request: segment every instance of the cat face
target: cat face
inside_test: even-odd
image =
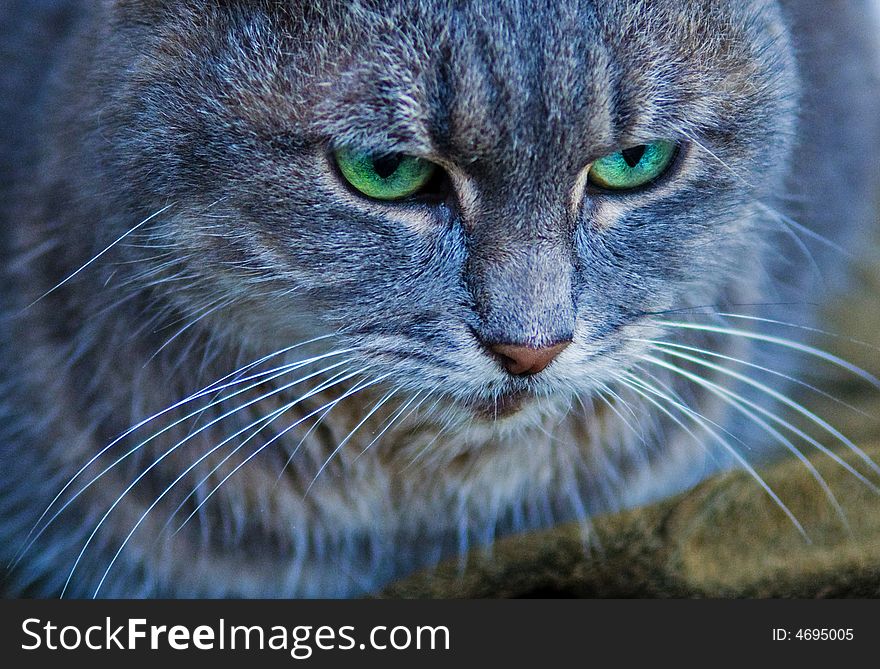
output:
[[[170,252],[151,277],[184,272],[192,278],[185,287],[154,281],[152,290],[186,311],[216,308],[230,331],[276,350],[319,333],[336,332],[373,370],[407,389],[428,389],[479,415],[512,412],[534,399],[588,392],[634,361],[656,312],[718,302],[739,281],[759,250],[762,227],[758,200],[780,188],[794,123],[795,79],[787,39],[774,3],[733,1],[648,3],[632,0],[552,2],[454,3],[425,0],[371,3],[201,2],[120,3],[115,94],[107,109],[106,153],[126,177],[118,195],[145,215],[168,206],[145,230]]]

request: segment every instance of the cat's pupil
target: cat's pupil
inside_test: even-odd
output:
[[[373,169],[378,176],[383,179],[387,179],[398,170],[403,159],[402,154],[392,154],[378,157],[373,160]]]
[[[646,151],[647,147],[646,145],[641,145],[629,149],[623,150],[622,155],[625,161],[630,168],[636,167],[641,161]]]

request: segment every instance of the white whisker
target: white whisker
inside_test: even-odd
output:
[[[424,391],[420,390],[414,395],[404,404],[387,420],[378,433],[361,451],[355,459],[356,462],[359,459],[400,419],[401,423],[405,421],[408,417],[418,409],[427,398],[427,396],[420,401],[404,416],[402,415]]]
[[[812,543],[804,528],[793,513],[775,492],[739,452],[714,430],[708,425],[711,423],[718,426],[686,405],[676,401],[666,394],[658,390],[643,380],[636,377],[630,377],[647,391],[662,399],[684,413],[699,425],[733,457],[737,460],[740,464],[764,490],[789,519],[807,543]],[[643,393],[639,393],[660,409],[660,404],[656,402]],[[632,384],[628,384],[634,391],[639,392],[636,386]],[[671,417],[670,412],[663,410],[664,414]],[[691,431],[687,430],[690,435],[695,437]],[[679,425],[683,427],[680,422],[676,421]]]
[[[606,398],[601,389],[596,392],[596,396],[618,417],[629,430],[634,433],[641,443],[646,445],[647,443],[644,433],[641,429],[637,429],[628,419],[624,417],[620,411],[615,407],[613,402]],[[612,394],[618,401],[622,401],[618,394],[611,391],[608,387],[603,384],[603,389]],[[638,419],[628,404],[624,404],[634,416],[638,422]],[[582,400],[578,397],[582,407],[586,410]]]
[[[799,351],[817,357],[842,368],[860,377],[880,390],[880,380],[868,372],[839,357],[818,348],[787,339],[744,330],[689,323],[661,320],[656,322],[662,325],[681,329],[699,331],[740,337],[765,342]]]
[[[328,411],[336,406],[341,402],[367,387],[379,382],[380,381],[361,382],[339,397],[310,412],[274,436],[248,456],[244,461],[240,463],[219,482],[179,526],[175,531],[175,534],[179,533],[183,528],[198,512],[210,498],[227,481],[236,473],[261,452],[296,427],[315,415],[324,411]],[[334,385],[367,372],[370,367],[366,366],[338,381]],[[294,453],[303,444],[301,440]]]
[[[186,504],[213,475],[220,469],[253,438],[288,410],[305,399],[309,398],[364,372],[369,368],[365,367],[354,372],[347,368],[329,377],[306,395],[272,412],[267,417],[268,421],[250,435],[228,454],[210,471],[199,481],[171,514],[163,530],[172,522],[174,518]],[[313,415],[314,411],[272,437],[266,445],[270,444]],[[204,504],[211,495],[209,494],[202,502],[199,508]],[[334,402],[330,402],[315,411],[319,411]],[[176,535],[183,526],[183,524],[175,531]]]
[[[252,429],[261,422],[270,422],[300,402],[327,389],[325,388],[316,388],[295,400],[256,420],[225,439],[210,449],[193,463],[170,484],[164,490],[150,505],[144,512],[124,539],[105,571],[92,596],[96,598],[112,567],[136,531],[156,505],[191,471],[212,454],[224,445],[242,434]],[[129,485],[111,506],[96,526],[83,548],[68,577],[62,596],[66,590],[79,561],[91,541],[110,514],[122,500],[146,474],[168,455],[179,447],[180,442],[156,460],[138,477]],[[205,502],[207,497],[193,513],[193,516]],[[333,384],[340,383],[346,379],[342,379]]]
[[[713,351],[697,347],[660,340],[642,339],[635,339],[630,340],[650,344],[655,348],[660,346],[692,352],[735,363],[777,376],[795,384],[806,388],[820,395],[865,417],[870,418],[869,414],[848,403],[813,385],[779,371],[738,358],[730,356]]]
[[[105,475],[148,443],[162,434],[195,415],[201,413],[201,409],[179,420],[147,438],[118,458],[86,484],[62,505],[31,540],[26,548],[25,552],[72,503]],[[245,408],[336,367],[344,365],[348,361],[343,361],[303,377],[254,399],[227,412],[215,419],[187,437],[176,445],[180,445],[216,423]],[[225,401],[252,388],[262,385],[266,381],[262,381],[218,401],[215,404]],[[276,378],[287,374],[291,370],[286,370],[271,378]],[[164,458],[173,450],[173,448],[166,452]],[[331,354],[326,354],[320,358],[327,357]]]
[[[338,445],[327,458],[320,467],[313,479],[307,487],[305,495],[306,497],[320,476],[331,461],[351,439],[358,430],[400,389],[394,388],[378,401],[360,421]],[[370,384],[379,383],[390,375],[390,373],[382,376]]]
[[[833,332],[818,328],[795,323],[768,318],[764,318],[750,315],[733,313],[718,311],[717,315],[724,318],[744,320],[783,326],[793,328],[834,338],[864,347],[874,351],[880,352],[880,347],[870,343],[849,337]]]
[[[225,300],[219,299],[211,302],[197,311],[195,316],[162,344],[147,360],[144,364],[144,368],[148,365],[163,351],[187,331],[216,312],[233,304],[232,300]]]
[[[76,270],[28,305],[25,310],[29,309],[49,295],[70,281],[102,257],[120,242],[143,226],[169,210],[174,204],[169,204],[146,218],[142,221],[130,229]]]
[[[61,497],[88,468],[107,452],[124,439],[142,427],[165,414],[209,394],[222,392],[224,389],[265,376],[270,376],[270,381],[279,377],[270,375],[280,372],[278,376],[298,368],[299,363],[291,363],[262,373],[239,379],[235,377],[273,358],[303,346],[328,338],[333,335],[324,335],[280,350],[242,367],[199,391],[152,415],[129,428],[88,460],[65,484],[48,505],[39,517],[23,541],[23,546],[8,568],[13,569],[45,530],[84,490],[80,491],[70,500],[48,522],[44,528],[33,538],[34,533]],[[215,403],[213,402],[206,407],[190,414],[175,425],[199,414]],[[262,380],[240,391],[247,392],[267,381]],[[327,355],[344,354],[352,349],[342,349]],[[240,393],[235,393],[225,399],[229,399]],[[231,382],[223,383],[232,378]]]
[[[681,375],[701,387],[705,388],[751,420],[774,438],[799,460],[821,487],[845,526],[849,527],[848,521],[844,512],[832,490],[816,468],[792,442],[747,407],[753,408],[797,434],[799,430],[786,421],[748,400],[740,395],[670,364],[667,369]],[[880,492],[878,488],[837,456],[817,442],[812,442],[815,446],[876,492]],[[653,358],[647,356],[646,361],[656,364]]]
[[[862,450],[848,438],[826,421],[797,402],[768,386],[746,376],[702,359],[674,350],[664,350],[665,354],[690,361],[736,379],[753,387],[788,406],[818,425],[845,445],[872,469],[875,473],[880,474],[880,467]],[[670,364],[663,361],[657,361],[663,365]]]
[[[820,234],[810,229],[774,208],[763,202],[755,200],[756,204],[780,222],[795,229],[808,237],[825,245],[849,259],[854,259],[854,256],[848,251],[839,245]]]

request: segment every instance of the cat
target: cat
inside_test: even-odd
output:
[[[877,55],[873,5],[857,0],[509,0],[322,0],[6,0],[0,10],[2,113],[2,396],[0,400],[0,544],[9,595],[93,597],[348,597],[374,592],[393,580],[509,534],[573,520],[588,526],[592,515],[670,496],[729,466],[757,469],[776,452],[796,449],[790,429],[802,413],[786,394],[805,366],[836,365],[866,375],[808,342],[820,305],[847,287],[846,256],[872,227],[880,178]],[[834,441],[819,423],[811,453]],[[768,504],[786,505],[768,488]]]

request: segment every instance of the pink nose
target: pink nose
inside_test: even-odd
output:
[[[546,369],[555,358],[569,345],[571,341],[565,341],[548,347],[536,348],[519,345],[490,345],[490,350],[497,354],[500,362],[511,375],[531,375],[536,374]]]

